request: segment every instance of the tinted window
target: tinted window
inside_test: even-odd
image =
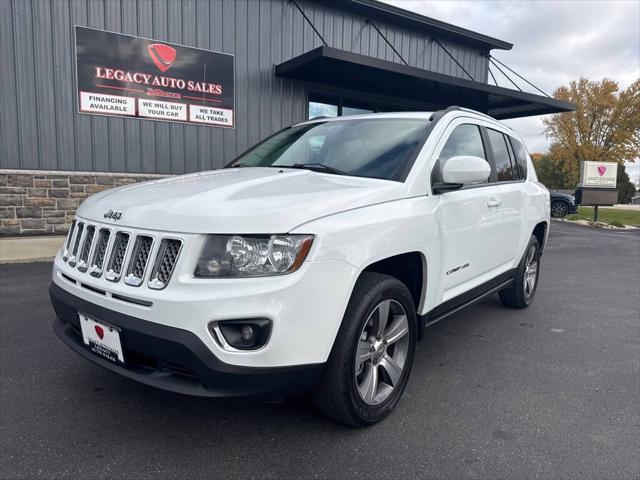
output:
[[[455,128],[444,146],[438,158],[441,171],[449,158],[456,156],[476,156],[486,160],[485,152],[480,131],[478,126],[469,124],[463,124]]]
[[[515,154],[515,157],[521,179],[526,179],[527,175],[527,163],[528,155],[525,148],[523,144],[517,140],[511,137],[509,137],[512,146]]]
[[[491,143],[498,181],[512,181],[518,177],[514,175],[514,169],[512,165],[506,138],[502,133],[491,129],[487,129],[490,145]]]
[[[372,119],[350,120],[346,119],[337,121],[313,123],[290,128],[278,133],[252,149],[229,165],[284,168],[304,164],[319,164],[337,169],[350,175],[402,181],[407,168],[413,160],[428,123],[427,119]]]

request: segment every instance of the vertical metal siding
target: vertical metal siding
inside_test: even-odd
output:
[[[286,0],[0,0],[0,130],[0,168],[47,169],[153,173],[182,173],[220,167],[256,142],[284,126],[303,120],[306,114],[306,92],[303,84],[273,76],[274,65],[322,45],[321,41],[291,3]],[[105,117],[77,114],[73,25],[87,26],[234,54],[236,63],[236,129],[229,129],[112,117]],[[400,59],[366,19],[313,0],[297,0],[330,46],[399,63]],[[466,74],[427,34],[377,22],[379,28],[410,65],[464,78]],[[480,50],[448,41],[439,40],[477,81],[485,82],[487,78],[487,59]]]

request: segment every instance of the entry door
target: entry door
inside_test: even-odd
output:
[[[504,246],[501,240],[503,219],[500,209],[500,200],[497,195],[495,184],[488,177],[486,183],[440,194],[438,207],[441,228],[442,282],[442,301],[446,301],[463,293],[489,280],[500,273],[504,256],[500,249]],[[434,166],[436,179],[449,158],[460,155],[472,155],[486,159],[488,158],[479,128],[476,124],[462,123],[458,119],[450,125],[441,141],[442,149],[436,149],[438,161]]]

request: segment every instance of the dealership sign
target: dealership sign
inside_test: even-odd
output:
[[[80,113],[111,115],[229,127],[234,127],[234,57],[231,55],[137,37],[75,26],[77,83]]]
[[[618,163],[614,162],[605,162],[583,161],[581,164],[581,183],[582,187],[590,187],[611,188],[615,189],[617,184],[617,175]]]

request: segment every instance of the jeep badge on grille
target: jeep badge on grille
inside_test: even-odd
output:
[[[109,211],[104,214],[104,218],[107,219],[111,219],[115,221],[116,221],[120,220],[123,214],[123,212],[113,211],[111,208]]]

